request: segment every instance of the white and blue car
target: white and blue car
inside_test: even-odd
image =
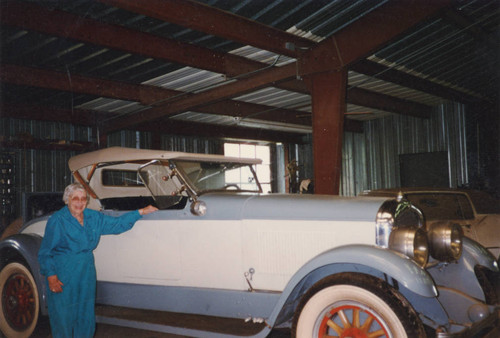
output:
[[[140,219],[131,231],[118,235],[103,236],[96,252],[98,321],[195,337],[268,336],[273,329],[289,329],[293,337],[451,337],[498,336],[499,270],[495,258],[481,245],[465,237],[460,226],[440,222],[427,230],[421,211],[406,200],[381,197],[347,197],[312,195],[263,194],[253,168],[260,160],[209,155],[113,147],[79,155],[70,159],[69,166],[76,180],[84,185],[91,198],[88,207],[115,215],[153,203],[161,210]],[[37,253],[49,215],[25,223],[21,231],[0,242],[0,330],[8,337],[28,337],[34,330],[39,316],[46,315],[44,278],[39,271]],[[227,325],[212,325],[226,321]]]

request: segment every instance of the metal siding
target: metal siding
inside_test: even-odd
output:
[[[367,179],[366,186],[358,190],[396,187],[400,185],[399,168],[399,155],[417,153],[441,151],[447,151],[449,155],[450,187],[456,187],[468,183],[467,160],[467,151],[465,143],[465,112],[462,105],[453,103],[444,104],[437,108],[435,114],[428,120],[399,115],[379,120],[365,121],[365,144],[369,146],[366,151],[366,173]]]
[[[222,154],[223,145],[224,141],[215,139],[206,139],[194,137],[185,137],[173,135],[162,135],[161,142],[161,148],[165,150],[177,151],[193,153],[218,154]]]
[[[70,157],[76,155],[76,151],[55,151],[32,149],[17,149],[13,150],[15,161],[15,174],[16,214],[20,216],[22,192],[52,192],[63,191],[65,186],[72,182],[72,176],[68,168],[67,164]],[[64,123],[2,118],[0,122],[3,137],[7,140],[12,140],[12,141],[32,138],[42,140],[58,140],[87,142],[92,141],[92,131],[90,127],[75,126]]]
[[[391,115],[383,119],[367,121],[364,124],[364,133],[357,133],[345,132],[343,138],[341,186],[340,194],[346,196],[354,196],[363,190],[393,187],[400,186],[399,155],[416,153],[440,151],[447,151],[449,155],[450,186],[455,187],[468,184],[467,154],[465,132],[465,111],[463,105],[454,103],[446,103],[438,107],[430,119],[422,119],[399,115]],[[305,144],[297,145],[300,171],[299,175],[300,179],[312,178],[313,171],[311,137],[307,134]],[[325,156],[329,155],[328,150],[324,149]]]

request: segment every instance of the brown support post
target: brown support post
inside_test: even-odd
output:
[[[342,164],[342,150],[343,128],[347,79],[347,69],[336,72],[321,73],[314,75],[310,78],[312,91],[312,121],[315,193],[319,194],[338,195],[340,188],[340,176]]]

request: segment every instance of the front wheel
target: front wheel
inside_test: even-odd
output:
[[[303,298],[294,319],[292,332],[297,337],[354,337],[358,338],[375,337],[397,338],[402,337],[425,337],[425,332],[422,324],[416,313],[407,300],[388,284],[376,277],[355,273],[344,273],[329,277],[317,283]]]
[[[39,313],[39,299],[37,287],[31,272],[22,264],[16,262],[7,264],[0,272],[0,331],[7,337],[20,337],[18,338],[28,337],[32,334],[37,324]]]

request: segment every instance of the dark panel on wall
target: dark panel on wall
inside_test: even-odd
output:
[[[434,152],[411,154],[405,154],[399,155],[401,184],[402,187],[415,187],[419,186],[436,187],[450,187],[448,153],[449,152],[442,151],[440,152]]]

